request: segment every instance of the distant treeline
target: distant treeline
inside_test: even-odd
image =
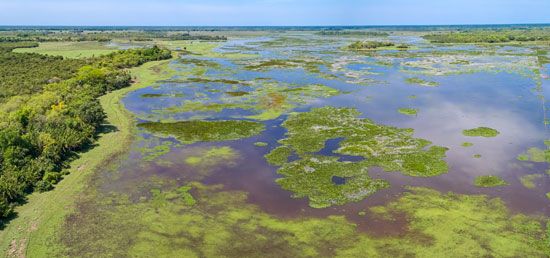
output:
[[[423,36],[423,38],[428,40],[433,43],[501,43],[518,41],[516,42],[543,41],[550,41],[550,29],[530,29],[526,30],[481,30],[457,32],[434,33]]]
[[[381,37],[385,37],[389,36],[389,33],[385,32],[371,31],[351,30],[324,30],[316,33],[317,35],[328,36],[366,36]]]
[[[174,40],[193,40],[216,41],[223,41],[227,40],[227,37],[218,35],[207,35],[191,34],[188,32],[176,32],[154,31],[109,31],[104,32],[74,31],[5,31],[0,33],[0,42],[47,42],[70,41],[92,41],[105,42],[117,39],[121,39],[137,41],[151,41],[155,39]]]
[[[550,24],[485,24],[483,25],[390,25],[368,26],[0,26],[0,31],[96,31],[100,32],[111,31],[134,31],[157,32],[182,31],[204,32],[227,31],[311,31],[334,30],[366,30],[389,31],[449,31],[472,30],[516,29],[543,28],[549,28]]]
[[[2,91],[0,110],[0,224],[12,213],[13,207],[24,200],[26,194],[36,190],[43,191],[51,189],[63,176],[69,160],[75,156],[75,152],[83,149],[90,145],[104,120],[105,115],[97,98],[110,91],[129,86],[132,77],[124,68],[133,67],[149,61],[167,59],[171,57],[170,51],[156,47],[141,49],[122,50],[102,57],[79,60],[25,53],[13,53],[8,50],[11,46],[3,49],[0,53],[0,80]]]

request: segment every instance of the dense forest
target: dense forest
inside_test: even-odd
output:
[[[18,45],[22,47],[32,47],[34,43],[0,43],[5,46],[0,48],[0,85],[2,89],[0,111],[0,222],[11,214],[14,206],[22,201],[27,193],[37,190],[42,191],[51,189],[63,176],[68,161],[75,156],[75,152],[87,147],[92,142],[102,123],[105,115],[97,98],[107,92],[128,86],[131,81],[131,75],[123,69],[136,66],[148,61],[167,59],[171,57],[170,51],[156,47],[141,49],[124,50],[100,57],[79,60],[35,54],[13,53],[9,51]]]
[[[75,30],[59,31],[37,30],[31,30],[27,31],[0,31],[0,43],[15,42],[44,42],[89,41],[108,42],[114,39],[120,39],[136,41],[152,41],[156,39],[173,40],[195,40],[222,41],[227,40],[227,37],[219,35],[207,35],[188,32],[156,31],[85,31]]]
[[[513,42],[546,41],[550,40],[550,29],[526,29],[524,30],[478,30],[455,32],[457,31],[442,33],[434,33],[423,36],[423,38],[428,40],[433,43],[500,43]]]

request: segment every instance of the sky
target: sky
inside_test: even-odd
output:
[[[160,26],[245,26],[262,25],[266,26],[287,25],[401,25],[488,24],[545,23],[550,23],[550,0],[331,0],[210,0],[0,0],[0,25],[124,25],[133,26],[137,25]]]

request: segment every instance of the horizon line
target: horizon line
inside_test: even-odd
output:
[[[375,27],[416,26],[492,26],[497,25],[499,26],[506,25],[510,26],[515,25],[550,25],[550,22],[538,22],[534,23],[474,23],[452,24],[392,24],[370,25],[346,24],[348,25],[69,25],[65,24],[49,25],[21,24],[16,24],[10,25],[4,24],[0,24],[0,27]]]

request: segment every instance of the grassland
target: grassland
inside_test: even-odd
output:
[[[61,56],[68,58],[81,58],[98,56],[108,54],[118,50],[116,47],[108,47],[105,43],[95,42],[89,42],[44,42],[39,44],[39,47],[33,48],[19,48],[14,50],[14,52],[23,53],[35,53],[48,55]]]
[[[101,104],[107,116],[106,123],[108,127],[116,128],[100,135],[95,147],[87,152],[81,154],[80,158],[71,163],[70,173],[57,185],[55,190],[43,193],[36,193],[29,196],[26,204],[16,208],[17,217],[10,221],[0,233],[0,247],[3,254],[10,256],[43,257],[44,255],[57,253],[59,248],[56,242],[57,230],[63,222],[65,217],[74,209],[74,202],[85,187],[90,175],[119,156],[124,154],[132,138],[134,125],[134,118],[124,107],[120,101],[127,93],[150,85],[161,79],[170,78],[170,73],[159,72],[168,65],[169,60],[148,63],[144,65],[130,70],[135,77],[137,82],[130,87],[115,91],[100,98]]]

